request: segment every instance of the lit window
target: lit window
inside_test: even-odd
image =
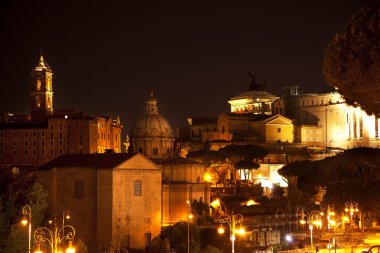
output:
[[[80,198],[84,197],[84,182],[80,180],[76,180],[75,182],[74,180],[74,194],[73,192],[74,198]]]
[[[134,196],[141,196],[142,194],[142,181],[140,180],[135,180],[134,183]]]

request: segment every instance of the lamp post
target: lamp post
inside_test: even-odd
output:
[[[234,244],[236,236],[234,235],[238,234],[241,234],[242,236],[245,232],[243,228],[242,227],[238,230],[236,230],[236,225],[238,224],[242,224],[243,220],[243,216],[240,214],[233,214],[231,215],[223,215],[219,216],[219,223],[223,224],[225,223],[229,225],[230,231],[230,238],[232,246],[232,253],[234,253]],[[220,234],[224,233],[224,228],[221,226],[218,230],[218,231]]]
[[[359,203],[350,201],[345,203],[345,212],[348,212],[350,215],[350,224],[351,242],[351,251],[352,253],[354,252],[353,245],[353,232],[352,221],[354,213],[356,213],[360,210],[358,208],[358,204]]]
[[[309,212],[307,210],[301,209],[299,213],[300,217],[301,217],[300,222],[302,225],[308,223],[310,232],[310,240],[311,250],[309,251],[313,252],[314,247],[313,246],[313,229],[314,225],[321,227],[322,227],[321,216],[320,212],[313,210]]]
[[[320,208],[321,211],[320,212],[321,216],[324,216],[326,210],[327,227],[327,232],[329,232],[330,226],[330,221],[332,216],[335,216],[334,207],[334,205],[330,204],[326,204],[328,205],[321,205]]]
[[[337,223],[333,220],[331,220],[331,224],[334,228],[333,229],[333,236],[334,252],[336,253],[337,247],[335,235],[335,232],[339,225],[342,225],[344,222],[342,218],[342,221],[338,223]]]
[[[69,220],[71,218],[70,214],[70,210],[67,210],[63,209],[62,214],[62,231],[63,229],[62,233],[64,234],[65,220],[65,219]]]
[[[188,214],[187,230],[187,253],[190,253],[190,228],[189,230],[191,219],[192,221],[193,216],[191,212],[191,207],[190,202],[188,199],[186,202],[188,206],[189,216]]]
[[[53,229],[52,230],[46,227],[40,227],[35,230],[34,235],[34,239],[36,242],[38,246],[38,248],[35,253],[43,253],[40,249],[41,242],[42,243],[48,243],[51,249],[51,253],[60,253],[58,245],[64,240],[69,240],[69,246],[66,250],[66,253],[75,253],[75,249],[72,245],[72,241],[75,235],[75,228],[69,225],[65,225],[60,228],[55,224]],[[63,232],[66,230],[68,232]]]
[[[32,252],[31,251],[31,242],[32,218],[32,213],[31,208],[29,205],[25,205],[22,209],[22,213],[24,216],[24,217],[21,222],[22,224],[22,225],[26,226],[28,223],[28,253]]]
[[[187,230],[188,228],[187,235],[187,240],[188,244],[187,251],[189,253],[190,251],[190,234],[189,225],[192,220],[193,216],[192,214],[189,214],[188,219],[188,225]]]

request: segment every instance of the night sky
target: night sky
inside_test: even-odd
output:
[[[31,69],[37,65],[41,48],[46,61],[53,68],[54,109],[76,107],[95,115],[121,116],[125,134],[145,111],[145,101],[151,88],[156,92],[160,113],[169,120],[174,131],[178,126],[185,125],[186,116],[215,116],[230,109],[226,100],[246,90],[250,82],[247,71],[254,73],[258,82],[266,82],[269,92],[281,96],[281,86],[298,85],[306,92],[325,92],[330,90],[323,80],[321,69],[324,48],[336,33],[342,31],[351,15],[363,5],[364,1],[352,0],[286,1],[282,0],[272,1],[259,0],[243,1],[82,1],[24,1],[4,0],[0,5],[1,94],[0,101],[0,112],[12,112],[16,114],[28,114],[30,109]]]

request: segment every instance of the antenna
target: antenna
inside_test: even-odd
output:
[[[40,47],[39,51],[40,55],[38,56],[43,56],[42,43],[40,43]]]

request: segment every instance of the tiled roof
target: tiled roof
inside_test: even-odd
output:
[[[53,168],[72,167],[82,167],[105,168],[113,168],[137,154],[135,153],[109,153],[107,154],[69,154],[60,156],[44,165],[40,166],[37,170],[49,170]]]

